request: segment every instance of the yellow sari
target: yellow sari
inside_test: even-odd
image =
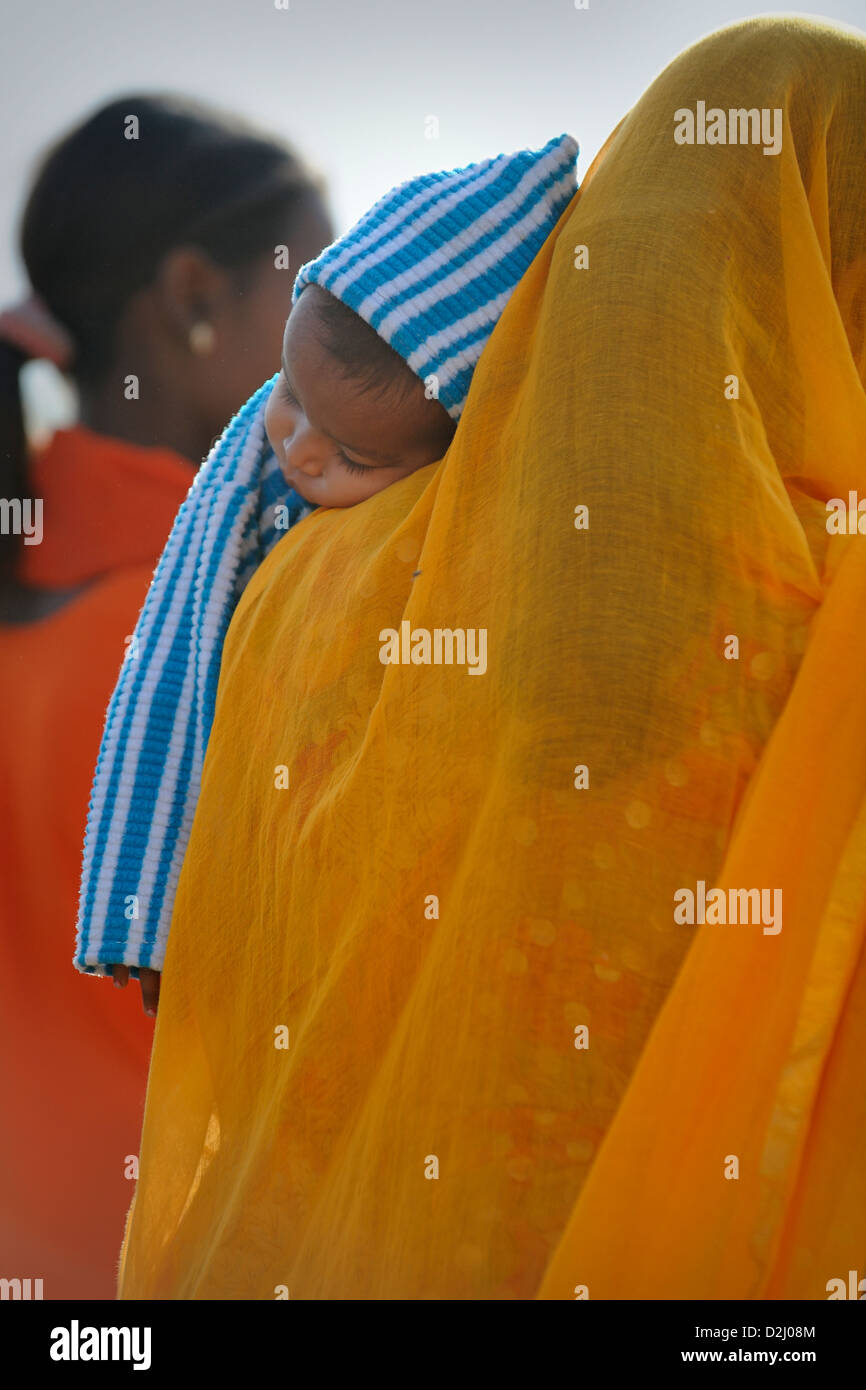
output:
[[[262,1299],[827,1298],[827,1281],[860,1266],[866,1246],[866,1094],[861,1077],[866,1045],[866,536],[829,534],[827,500],[866,492],[866,176],[866,42],[820,23],[761,18],[709,36],[669,65],[615,131],[505,310],[478,368],[448,456],[351,511],[318,511],[281,542],[250,583],[228,635],[200,802],[174,911],[147,1099],[138,1190],[125,1241],[120,1297]],[[675,112],[711,107],[781,110],[781,153],[753,144],[677,144]],[[486,630],[487,671],[473,676],[467,664],[382,664],[383,631]],[[688,924],[676,904],[714,890],[766,890],[777,917]]]

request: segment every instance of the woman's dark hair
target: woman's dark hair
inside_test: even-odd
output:
[[[162,258],[175,246],[198,246],[225,268],[242,272],[261,255],[284,241],[293,213],[302,216],[311,196],[322,197],[324,186],[288,145],[262,134],[238,118],[184,97],[132,94],[105,105],[48,149],[38,166],[21,222],[21,251],[31,285],[75,342],[76,354],[71,372],[78,383],[97,383],[112,365],[116,327],[131,296],[150,282]],[[18,376],[26,356],[15,347],[0,341],[0,497],[27,496],[27,452]],[[18,536],[0,536],[0,580],[14,569]]]

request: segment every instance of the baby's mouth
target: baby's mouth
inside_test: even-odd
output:
[[[311,501],[304,487],[300,483],[297,475],[293,474],[286,477],[290,488],[306,501]]]

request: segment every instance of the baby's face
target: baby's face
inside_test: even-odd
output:
[[[292,308],[284,333],[282,368],[267,405],[265,419],[267,435],[290,486],[310,503],[326,507],[348,507],[363,501],[398,480],[444,456],[455,427],[439,401],[426,398],[423,382],[404,363],[396,363],[398,372],[405,370],[407,393],[364,389],[346,378],[345,371],[326,349],[318,319],[319,296],[326,293],[312,284],[305,288]]]

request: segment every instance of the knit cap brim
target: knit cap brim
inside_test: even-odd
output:
[[[307,284],[319,284],[364,319],[409,365],[455,420],[460,418],[475,366],[512,293],[576,191],[577,142],[566,133],[549,141],[542,149],[498,156],[457,170],[428,173],[403,183],[388,192],[342,237],[301,268],[294,284],[293,303]]]

